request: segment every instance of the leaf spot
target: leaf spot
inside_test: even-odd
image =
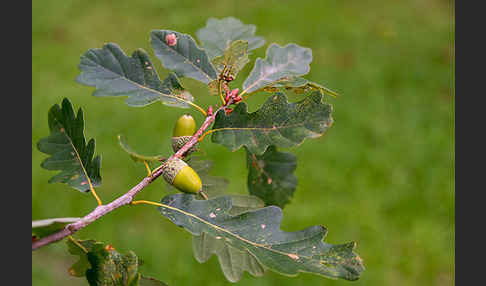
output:
[[[296,260],[299,259],[299,256],[295,254],[288,254],[286,255],[292,259]]]
[[[271,184],[272,183],[272,179],[269,177],[268,176],[267,183],[267,184]]]
[[[64,133],[65,131],[65,130],[62,126],[60,129],[60,132]]]
[[[81,185],[85,185],[89,183],[86,181],[84,181],[79,184]]]
[[[265,229],[266,225],[265,224],[261,224],[261,228],[264,229]]]
[[[214,238],[218,240],[222,238],[223,237],[217,236]]]
[[[215,218],[217,216],[212,212],[208,215],[212,218]]]
[[[177,38],[175,34],[174,33],[170,33],[172,34],[168,34],[165,38],[165,42],[166,40],[167,45],[171,46],[175,46],[177,43]]]

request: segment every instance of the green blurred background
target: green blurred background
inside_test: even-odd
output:
[[[307,78],[339,92],[341,96],[333,100],[335,125],[319,139],[305,141],[300,147],[290,149],[298,158],[297,174],[299,185],[291,203],[284,209],[283,230],[296,231],[319,223],[330,230],[325,241],[333,244],[357,240],[357,252],[363,258],[366,269],[359,281],[332,280],[304,273],[296,277],[286,277],[269,271],[258,279],[246,273],[238,285],[450,285],[454,283],[454,57],[454,20],[449,1],[430,0],[394,1],[228,1],[155,1],[56,1],[33,1],[32,21],[32,219],[85,215],[95,207],[95,199],[61,184],[48,184],[47,180],[56,173],[42,169],[39,164],[47,156],[36,149],[36,141],[48,135],[47,110],[67,96],[77,108],[82,107],[85,115],[87,137],[96,139],[96,153],[102,155],[102,184],[97,191],[105,203],[111,201],[139,182],[145,175],[144,165],[133,163],[118,145],[116,135],[123,133],[134,148],[147,154],[170,154],[170,137],[174,120],[186,110],[155,104],[141,108],[129,108],[122,98],[96,98],[91,95],[93,88],[79,85],[74,81],[80,56],[89,48],[99,48],[106,42],[115,42],[129,55],[139,46],[149,52],[162,78],[167,74],[153,54],[149,41],[151,29],[170,29],[193,35],[211,17],[233,16],[257,27],[257,34],[267,39],[265,46],[253,52],[249,59],[264,57],[266,47],[273,42],[283,45],[292,42],[313,49],[313,61]],[[206,264],[200,264],[193,258],[190,234],[161,216],[155,207],[141,205],[117,209],[74,235],[81,239],[95,239],[110,243],[119,251],[134,250],[145,262],[141,269],[146,275],[157,277],[170,285],[231,285],[225,279],[214,255]],[[40,249],[32,253],[32,285],[88,285],[84,279],[68,276],[67,269],[77,258],[67,253],[64,241]],[[207,139],[201,147],[216,162],[211,174],[225,176],[230,180],[229,192],[246,193],[246,163],[243,149],[233,153]],[[217,104],[217,98],[208,96],[204,85],[190,79],[182,79],[200,105]],[[137,199],[160,200],[167,192],[164,182],[159,179],[138,195]],[[232,87],[240,86],[254,62],[246,66]],[[266,98],[255,96],[248,101],[253,112]],[[202,117],[194,110],[190,110],[200,124]]]

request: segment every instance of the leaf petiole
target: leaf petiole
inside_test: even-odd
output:
[[[88,250],[75,239],[70,235],[68,235],[68,238],[76,245],[86,253],[88,253]]]
[[[206,111],[198,105],[193,103],[189,101],[186,101],[186,103],[194,107],[199,111],[206,117],[207,115]]]
[[[152,175],[151,169],[150,168],[147,162],[148,161],[143,161],[143,162],[145,166],[149,177],[153,176]]]
[[[222,102],[223,106],[226,105],[225,99],[224,98],[222,94],[222,81],[220,80],[218,80],[218,94]]]
[[[92,194],[96,200],[98,204],[98,206],[104,205],[102,203],[102,202],[95,191],[95,190],[91,182],[91,179],[90,181],[88,177],[88,181],[90,188]]]
[[[133,201],[129,204],[133,205],[142,204],[146,204],[158,206],[165,206],[161,204],[156,202],[144,200],[135,200],[137,201]]]

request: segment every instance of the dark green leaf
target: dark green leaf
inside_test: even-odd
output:
[[[260,156],[252,153],[246,150],[247,158],[247,163],[249,171],[248,176],[248,187],[249,193],[262,199],[266,205],[275,205],[283,208],[290,200],[297,186],[298,181],[294,173],[297,166],[297,159],[292,153],[279,152],[275,146],[269,146],[264,154]]]
[[[101,245],[95,245],[91,251],[87,253],[88,260],[92,267],[86,271],[86,277],[90,285],[103,286],[113,285],[114,286],[128,285],[133,286],[137,285],[140,278],[140,275],[138,271],[138,258],[131,250],[125,255],[120,254],[115,250],[108,250]]]
[[[261,47],[265,42],[263,38],[258,36],[254,36],[256,29],[255,25],[246,25],[236,18],[230,17],[219,19],[209,18],[206,23],[205,27],[198,30],[196,34],[203,47],[211,59],[223,55],[227,48],[236,40],[243,40],[248,42],[248,51]]]
[[[150,277],[144,277],[139,272],[139,267],[142,263],[133,251],[128,251],[128,253],[123,255],[116,251],[111,245],[92,240],[78,240],[71,237],[67,242],[69,253],[79,256],[79,260],[69,268],[69,272],[71,276],[81,277],[85,276],[91,286],[129,286],[144,285],[146,286],[167,285],[162,282]]]
[[[107,43],[100,49],[90,49],[82,56],[79,66],[81,73],[77,76],[76,81],[82,84],[96,87],[93,96],[128,96],[126,103],[130,106],[138,107],[147,105],[160,100],[163,104],[176,107],[185,108],[189,108],[188,102],[193,102],[193,97],[183,89],[175,74],[170,74],[162,83],[147,53],[142,49],[136,50],[129,58],[115,43]]]
[[[84,124],[83,113],[80,107],[76,117],[69,99],[65,98],[62,102],[62,108],[57,104],[51,107],[48,114],[48,122],[50,130],[50,135],[39,140],[37,146],[40,151],[52,156],[46,159],[41,163],[41,167],[50,170],[58,170],[62,171],[50,179],[49,183],[59,182],[65,183],[82,192],[90,191],[89,182],[90,180],[93,186],[97,186],[101,184],[100,170],[101,160],[100,156],[93,157],[95,146],[95,140],[91,139],[86,145],[84,134]]]
[[[232,201],[232,206],[230,210],[228,212],[229,215],[238,215],[246,212],[250,210],[254,210],[265,207],[265,203],[259,197],[251,195],[230,194],[226,194],[226,195],[231,197]]]
[[[177,225],[183,227],[192,234],[199,237],[195,240],[196,256],[199,262],[206,261],[214,252],[218,255],[219,261],[231,262],[222,265],[223,272],[229,281],[235,282],[240,279],[244,270],[255,276],[261,276],[267,268],[284,275],[294,276],[301,272],[306,272],[320,275],[331,278],[341,278],[349,280],[357,280],[364,269],[361,258],[353,251],[356,246],[355,242],[338,245],[329,244],[322,241],[328,231],[323,226],[313,226],[297,232],[283,232],[280,228],[282,217],[282,210],[275,206],[270,206],[233,216],[227,213],[232,207],[232,198],[228,196],[222,196],[208,200],[195,200],[194,195],[184,194],[175,194],[163,198],[161,202],[164,206],[158,208],[161,213]],[[212,236],[214,239],[207,241],[203,236]],[[219,245],[203,245],[207,242]]]
[[[92,240],[78,240],[71,237],[66,241],[68,247],[68,251],[70,254],[79,256],[79,260],[70,267],[68,271],[70,275],[77,277],[82,277],[86,275],[86,271],[92,267],[87,257],[87,253],[93,250],[94,246],[98,244],[103,246],[103,243]]]
[[[247,93],[251,93],[271,84],[285,77],[298,76],[307,74],[310,70],[310,63],[312,60],[312,53],[311,49],[301,47],[295,44],[289,44],[281,48],[278,44],[273,43],[268,47],[265,59],[258,58],[255,62],[255,64],[247,79],[243,82],[243,90]]]
[[[159,155],[149,156],[140,154],[133,150],[128,144],[126,140],[125,136],[124,136],[120,134],[118,137],[119,143],[123,150],[128,153],[131,158],[136,162],[145,162],[143,161],[149,162],[154,161],[158,162],[162,160],[165,156]]]
[[[232,151],[237,151],[241,146],[246,146],[251,153],[258,155],[263,154],[269,145],[275,145],[281,147],[292,147],[302,143],[305,138],[315,138],[321,136],[333,124],[332,114],[332,105],[322,102],[323,95],[320,91],[316,91],[298,102],[294,103],[289,103],[284,93],[276,93],[265,102],[258,110],[253,113],[248,113],[246,102],[239,103],[233,111],[227,116],[222,110],[216,116],[215,122],[212,129],[217,131],[212,134],[212,142],[224,145]]]
[[[249,61],[247,52],[248,46],[248,42],[241,40],[237,40],[232,43],[226,50],[223,55],[213,58],[212,62],[218,73],[224,71],[224,75],[231,76],[235,79],[239,72]]]
[[[201,263],[206,262],[213,254],[217,254],[223,272],[228,279],[229,280],[234,282],[240,279],[242,272],[247,271],[256,276],[260,276],[264,274],[262,268],[258,263],[252,263],[255,259],[247,252],[242,252],[238,251],[231,246],[226,244],[223,240],[214,237],[202,232],[201,235],[193,235],[193,250],[196,260]],[[231,209],[226,212],[230,215],[234,216],[253,210],[259,209],[265,206],[262,200],[255,196],[232,194],[227,194],[231,197],[232,205]]]
[[[301,94],[309,91],[318,90],[322,91],[323,94],[326,94],[335,97],[339,95],[337,93],[325,87],[314,82],[309,81],[300,77],[292,76],[290,77],[285,77],[278,80],[269,85],[262,88],[253,92],[254,93],[261,92],[259,91],[275,92],[282,89],[287,90],[293,91],[294,93]]]
[[[151,43],[157,57],[162,61],[162,65],[166,68],[175,71],[178,76],[183,77],[189,77],[200,81],[207,84],[212,80],[217,79],[217,74],[206,53],[203,49],[199,48],[193,38],[189,35],[167,30],[153,30],[151,33]],[[172,37],[169,35],[175,35],[176,40],[173,42],[169,41],[167,37]]]
[[[76,217],[68,217],[66,218],[57,218],[40,220],[32,221],[32,235],[38,239],[49,235],[57,232],[63,229],[67,225],[81,219]]]

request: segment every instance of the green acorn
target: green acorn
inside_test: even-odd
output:
[[[202,191],[202,183],[200,178],[198,174],[187,163],[182,160],[178,158],[175,158],[169,161],[168,161],[162,165],[162,175],[167,182],[182,192],[194,194],[199,192],[200,194]]]
[[[188,142],[194,133],[196,128],[196,123],[193,117],[189,114],[183,115],[177,120],[173,130],[172,145],[174,152],[176,152],[183,146]],[[185,154],[186,156],[193,152],[197,149],[196,144],[190,148]]]

